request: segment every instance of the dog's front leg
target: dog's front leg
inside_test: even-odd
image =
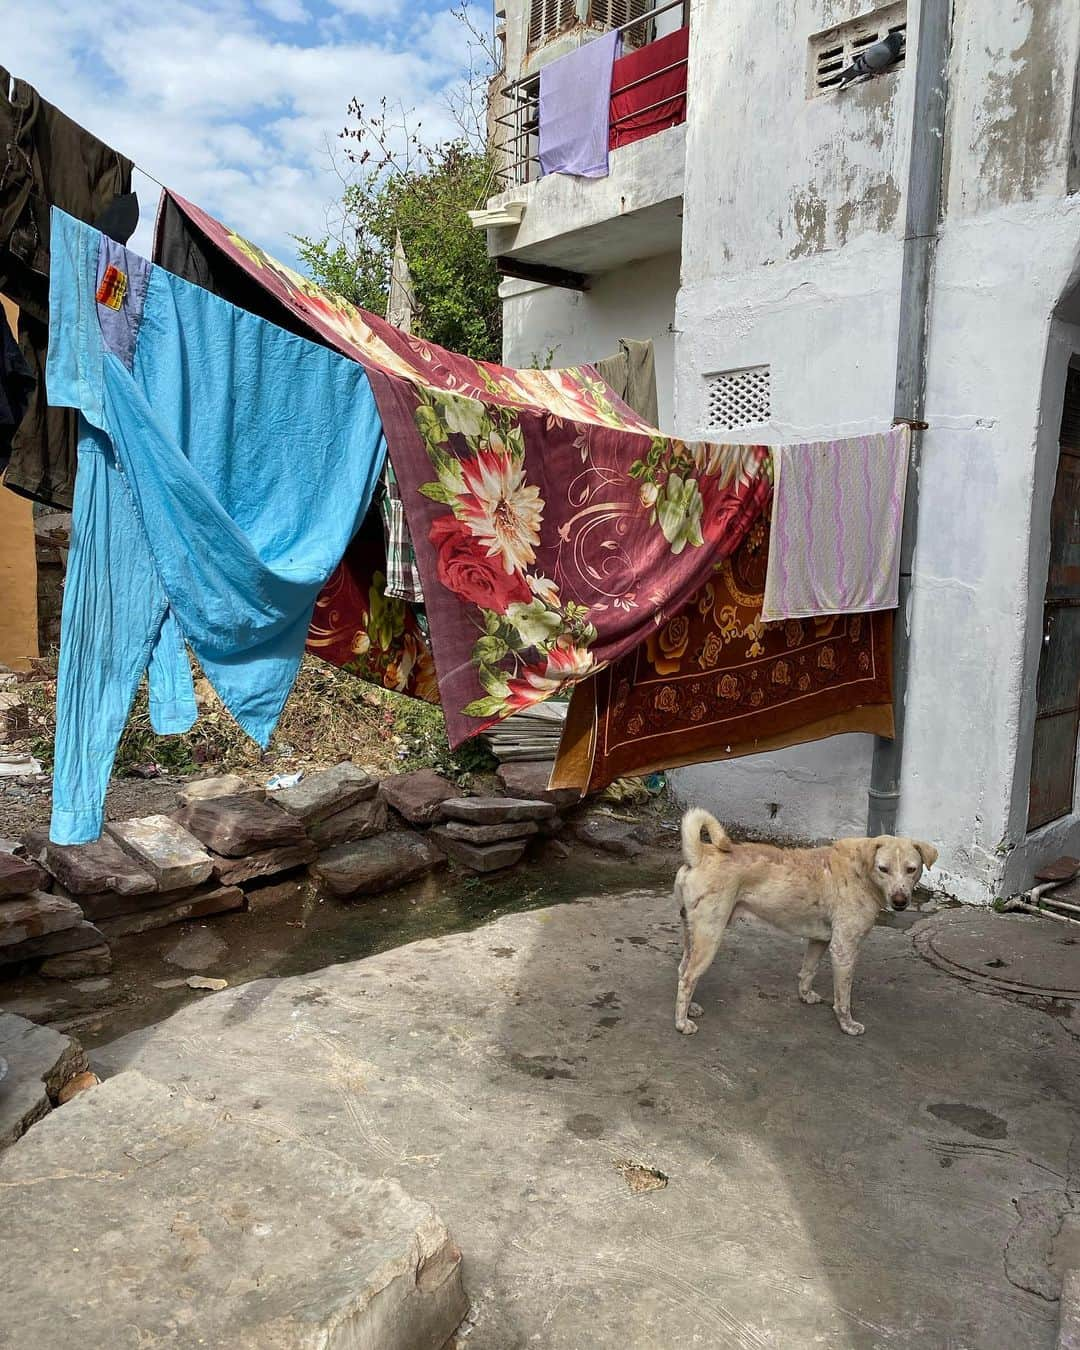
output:
[[[859,940],[835,931],[829,945],[834,985],[834,1010],[842,1031],[853,1036],[864,1034],[865,1026],[852,1018],[850,1007],[853,973]]]
[[[822,1001],[821,996],[813,990],[812,984],[822,958],[829,944],[825,940],[808,939],[805,955],[798,975],[798,992],[800,1000],[807,1004],[816,1004]]]

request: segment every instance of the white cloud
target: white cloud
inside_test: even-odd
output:
[[[328,21],[315,0],[182,0],[165,6],[158,0],[114,0],[104,24],[99,9],[80,0],[8,0],[4,58],[12,71],[151,174],[271,250],[291,258],[293,234],[321,234],[342,184],[329,168],[327,146],[335,147],[353,96],[372,108],[380,98],[416,109],[428,135],[448,135],[452,129],[441,97],[466,60],[466,34],[444,24],[451,0],[438,0],[443,10],[426,16],[399,0],[328,0],[338,14]],[[133,243],[148,250],[154,205],[140,189],[144,220]],[[418,42],[417,25],[440,36],[439,42]]]

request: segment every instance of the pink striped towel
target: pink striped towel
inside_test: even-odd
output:
[[[778,448],[774,452],[774,493],[772,523],[762,620],[767,621],[884,610],[897,606],[900,539],[910,441],[910,428],[901,425],[885,433]]]

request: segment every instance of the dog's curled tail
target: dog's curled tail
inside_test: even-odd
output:
[[[693,808],[685,813],[681,825],[682,847],[685,860],[692,868],[699,865],[704,855],[704,842],[701,837],[701,833],[704,828],[712,845],[724,852],[729,852],[732,846],[731,841],[725,829],[712,814],[702,808]]]

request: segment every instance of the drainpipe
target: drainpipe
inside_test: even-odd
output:
[[[916,538],[920,457],[925,406],[927,337],[930,287],[940,219],[951,30],[952,0],[920,0],[902,274],[893,421],[913,424],[901,541],[899,595],[893,642],[893,691],[895,714],[895,738],[876,738],[869,791],[868,835],[894,834],[899,806],[909,665],[911,574]]]

